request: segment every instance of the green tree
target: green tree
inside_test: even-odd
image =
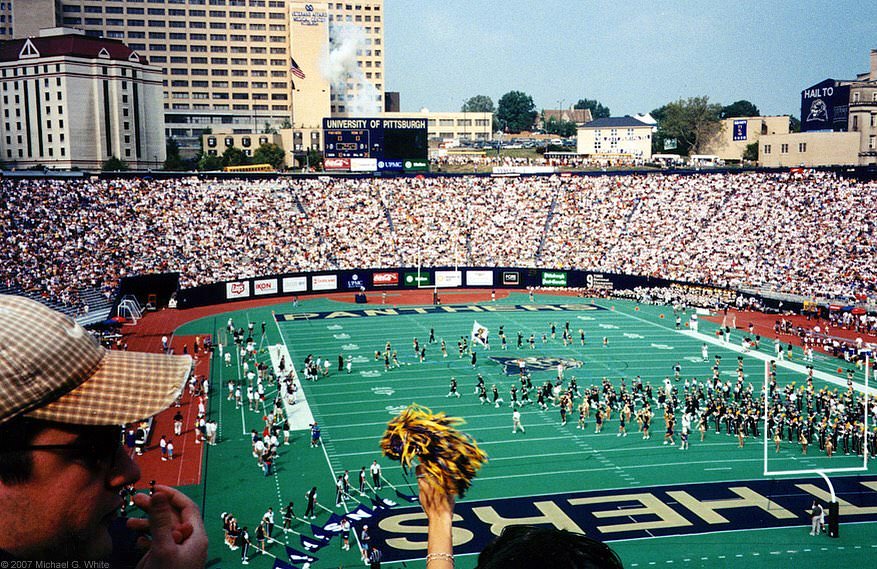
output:
[[[801,128],[801,123],[799,119],[794,115],[790,115],[790,122],[789,126],[790,132],[795,133],[800,132]]]
[[[677,150],[681,155],[696,154],[719,132],[721,125],[719,117],[722,108],[719,104],[710,103],[707,96],[684,99],[669,103],[651,112],[651,116],[658,121],[658,132],[654,142],[660,148],[664,141],[674,139],[677,144]]]
[[[187,164],[182,158],[179,151],[179,146],[175,139],[171,138],[167,140],[166,147],[166,159],[163,166],[164,170],[179,171],[187,169]]]
[[[266,121],[263,127],[262,134],[277,134],[277,129],[272,126],[270,122]]]
[[[747,145],[743,154],[742,157],[743,160],[753,162],[757,162],[759,157],[759,145],[757,141]]]
[[[228,147],[222,154],[222,167],[233,166],[246,165],[250,163],[250,160],[242,150],[235,147]]]
[[[574,136],[577,131],[577,125],[573,122],[564,120],[551,116],[544,123],[544,129],[547,134],[555,134],[564,137]]]
[[[609,108],[601,104],[599,101],[590,99],[581,99],[572,107],[575,109],[589,109],[593,119],[603,118],[607,118],[611,116],[611,113]]]
[[[114,156],[113,156],[102,164],[102,171],[125,171],[129,169],[128,163]]]
[[[529,130],[533,125],[538,113],[537,112],[532,97],[520,91],[510,91],[501,97],[499,101],[496,116],[500,128],[511,132],[518,133],[524,130]]]
[[[282,168],[285,156],[285,152],[283,148],[273,143],[266,143],[257,148],[253,155],[253,163],[258,164],[270,164],[278,169]]]
[[[216,171],[222,169],[223,163],[222,157],[205,153],[203,153],[198,157],[197,164],[198,170],[205,171]]]
[[[740,117],[760,116],[760,111],[754,104],[747,100],[740,100],[721,108],[720,118],[725,119],[725,118]]]
[[[285,118],[281,124],[279,126],[280,129],[289,129],[293,128],[293,126],[289,118]]]
[[[494,113],[496,109],[492,100],[489,96],[481,95],[476,95],[465,101],[461,108],[461,112],[487,112]]]

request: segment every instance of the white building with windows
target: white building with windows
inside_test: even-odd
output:
[[[577,128],[577,153],[599,159],[630,159],[647,161],[651,158],[652,140],[652,126],[631,117],[612,117],[597,119]]]
[[[124,160],[133,170],[160,167],[166,155],[162,110],[162,70],[149,65],[145,58],[120,41],[88,37],[81,31],[61,28],[41,30],[39,36],[0,43],[0,93],[3,117],[0,121],[0,158],[7,166],[21,169],[41,165],[54,168],[97,169],[112,156]]]

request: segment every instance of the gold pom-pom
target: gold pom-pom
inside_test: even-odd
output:
[[[480,468],[487,459],[486,453],[480,449],[472,438],[455,428],[465,422],[462,418],[448,417],[443,413],[433,414],[429,409],[413,403],[399,415],[388,423],[387,429],[380,443],[385,456],[400,461],[406,471],[411,468],[413,460],[417,458],[427,478],[431,483],[440,485],[447,493],[463,496]]]

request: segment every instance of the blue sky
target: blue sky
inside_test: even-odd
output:
[[[724,105],[745,98],[756,104],[763,115],[799,113],[801,90],[826,78],[849,79],[869,69],[869,50],[877,47],[877,2],[839,0],[835,2],[746,0],[728,2],[684,1],[623,2],[492,0],[385,0],[384,29],[386,91],[401,91],[401,110],[456,111],[471,95],[489,95],[495,103],[506,91],[519,90],[531,94],[538,109],[568,106],[581,98],[598,99],[617,116],[646,112],[678,98],[703,95]]]

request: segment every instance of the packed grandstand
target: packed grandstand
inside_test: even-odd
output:
[[[0,283],[70,306],[82,305],[79,290],[96,287],[110,297],[122,276],[179,271],[182,288],[237,278],[303,271],[400,266],[512,266],[578,269],[651,276],[737,288],[753,288],[826,299],[877,299],[875,204],[877,183],[839,177],[831,172],[785,173],[750,172],[510,178],[465,176],[374,179],[210,179],[4,180],[0,186],[0,208],[3,230],[0,242]]]

